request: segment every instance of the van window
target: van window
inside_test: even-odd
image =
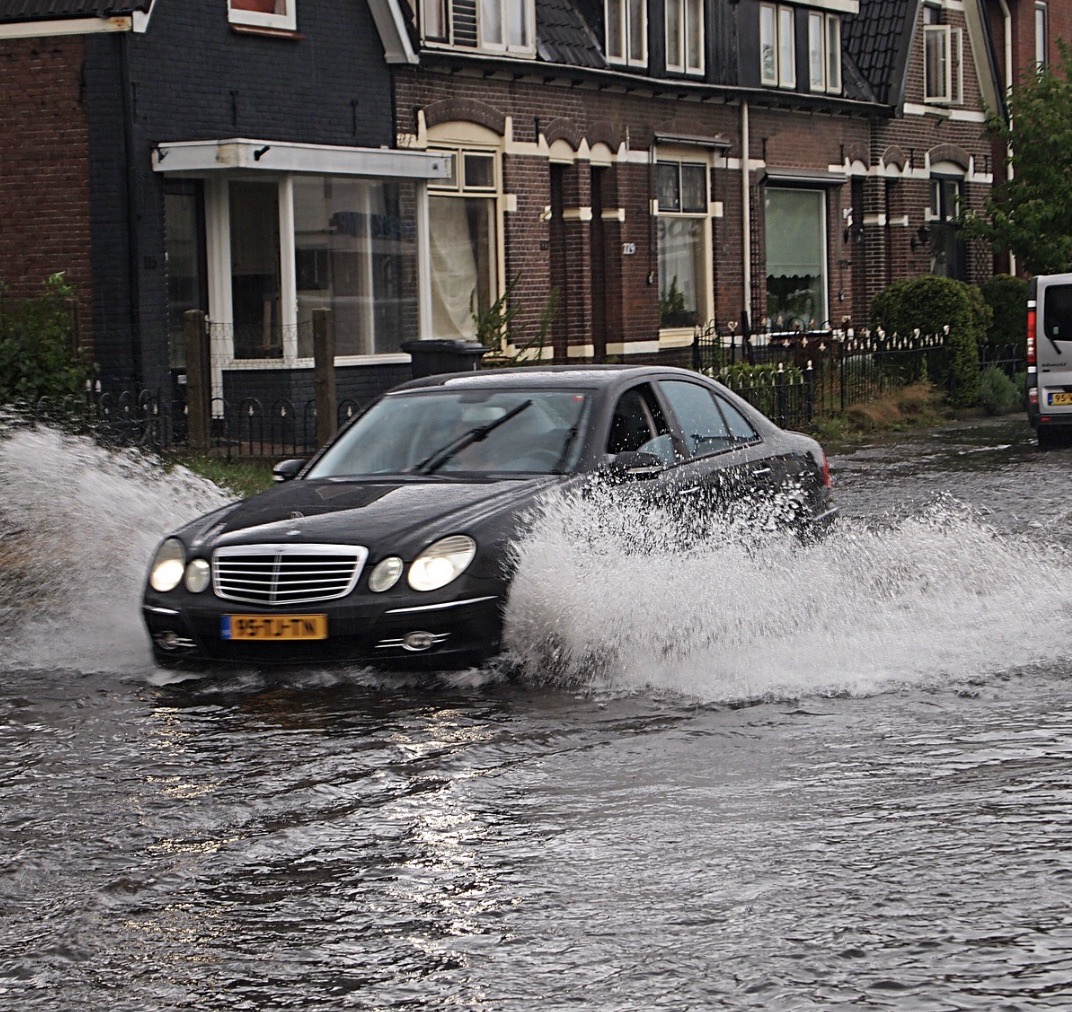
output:
[[[1045,292],[1042,318],[1044,335],[1052,339],[1072,341],[1072,285],[1053,285],[1046,287]]]

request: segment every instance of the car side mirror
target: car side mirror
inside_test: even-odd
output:
[[[291,480],[297,476],[304,467],[307,461],[301,458],[283,460],[273,467],[273,477],[276,482],[285,482]]]
[[[608,467],[611,476],[620,480],[633,479],[646,479],[664,471],[666,467],[661,458],[653,454],[640,451],[627,451],[615,455],[610,461]]]

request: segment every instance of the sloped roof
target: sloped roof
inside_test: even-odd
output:
[[[920,0],[861,0],[859,14],[843,16],[843,41],[846,52],[863,78],[869,83],[877,100],[885,105],[897,105],[901,103],[905,76],[904,71],[910,48]]]
[[[547,62],[590,68],[602,68],[608,65],[594,32],[584,19],[575,3],[570,0],[536,0],[536,18],[537,52],[540,58]]]
[[[0,0],[0,22],[28,21],[94,17],[128,16],[136,12],[146,12],[151,5],[151,0]]]

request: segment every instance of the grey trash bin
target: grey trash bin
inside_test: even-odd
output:
[[[476,371],[480,366],[481,359],[488,349],[478,342],[455,339],[434,339],[405,342],[401,347],[403,351],[410,354],[412,359],[412,378],[418,378],[442,373]]]

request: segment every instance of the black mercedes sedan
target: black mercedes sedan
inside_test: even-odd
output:
[[[781,429],[725,387],[694,372],[664,367],[561,366],[443,374],[407,382],[381,396],[309,461],[286,461],[276,467],[278,486],[202,517],[165,538],[151,562],[142,606],[155,660],[163,665],[225,661],[259,665],[343,661],[380,666],[452,668],[478,663],[500,651],[503,617],[512,578],[513,548],[543,496],[602,484],[674,508],[685,524],[750,496],[776,496],[789,505],[787,520],[804,533],[821,531],[835,516],[826,457],[816,440]]]

